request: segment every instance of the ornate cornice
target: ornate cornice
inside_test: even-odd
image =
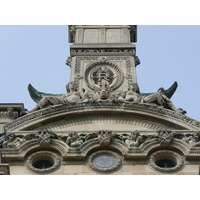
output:
[[[123,54],[121,53],[128,55],[126,54],[135,55],[135,49],[134,47],[130,48],[75,48],[71,47],[70,51],[71,55],[81,55],[85,54],[94,55],[98,54],[99,55],[103,54],[104,55],[105,53],[109,55],[110,54]]]
[[[0,111],[0,119],[4,119],[9,118],[7,119],[12,119],[12,120],[17,118],[19,114],[18,111],[14,111],[14,109],[12,108],[7,108],[7,111]]]
[[[200,130],[200,122],[199,122],[184,115],[161,107],[151,105],[143,104],[128,102],[100,102],[102,103],[96,102],[91,103],[80,103],[72,105],[58,105],[39,110],[35,112],[26,115],[14,120],[11,122],[5,125],[5,131],[20,130],[25,130],[30,129],[31,126],[36,128],[41,121],[49,121],[51,124],[54,117],[64,116],[65,115],[66,117],[71,115],[72,113],[74,117],[76,113],[80,115],[81,113],[83,114],[87,111],[87,116],[93,113],[93,114],[97,113],[104,112],[105,117],[111,113],[117,113],[124,112],[123,116],[127,115],[127,114],[131,115],[136,118],[140,116],[145,117],[150,120],[154,120],[158,123],[164,123],[168,124],[171,123],[171,126],[174,126],[174,129],[196,130]],[[69,122],[71,120],[68,118]],[[75,120],[77,124],[77,122],[79,121]],[[140,125],[142,124],[137,124]]]

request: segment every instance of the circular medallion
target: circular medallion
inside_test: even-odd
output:
[[[91,169],[96,171],[99,172],[113,172],[120,168],[122,164],[122,157],[116,153],[112,151],[106,150],[100,150],[102,151],[98,151],[90,155],[88,159],[88,165]]]
[[[119,88],[123,81],[124,77],[122,70],[116,65],[108,62],[104,62],[102,63],[98,63],[90,65],[89,65],[85,71],[85,73],[84,77],[88,87],[93,90],[95,91],[102,87],[104,85],[111,90],[115,90],[115,89]]]
[[[112,155],[106,154],[108,155],[104,154],[101,154],[103,155],[99,155],[94,158],[93,162],[94,166],[101,168],[107,168],[114,167],[116,164],[116,157],[115,157]]]

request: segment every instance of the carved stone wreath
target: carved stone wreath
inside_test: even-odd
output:
[[[112,151],[106,150],[102,150],[95,152],[89,156],[88,160],[88,164],[89,168],[95,171],[102,173],[106,173],[113,172],[119,169],[122,165],[122,157],[116,153]]]
[[[174,151],[168,150],[160,150],[151,154],[148,160],[148,163],[151,168],[158,171],[167,173],[168,172],[176,172],[180,170],[184,167],[184,157],[182,156],[178,153]],[[168,168],[159,167],[156,163],[159,159],[167,159],[174,160],[176,162],[176,166]]]
[[[113,63],[108,61],[97,61],[97,62],[90,64],[85,71],[84,78],[88,87],[94,91],[99,89],[98,83],[95,80],[95,75],[101,71],[99,70],[104,70],[106,67],[107,73],[109,73],[111,78],[110,78],[108,82],[109,82],[109,86],[108,87],[112,90],[114,90],[120,87],[123,81],[124,77],[122,70],[121,71],[120,67]]]
[[[40,151],[36,152],[32,154],[27,158],[26,163],[27,168],[32,171],[38,173],[43,173],[41,174],[49,173],[53,172],[59,168],[61,164],[61,157],[57,154],[53,152],[49,151]],[[42,160],[45,159],[49,160],[53,162],[53,166],[50,167],[45,169],[40,169],[36,168],[33,166],[34,162],[36,162],[40,160]]]

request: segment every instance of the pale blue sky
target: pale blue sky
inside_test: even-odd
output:
[[[30,110],[35,106],[35,102],[30,98],[27,87],[30,82],[38,91],[50,93],[65,93],[65,85],[69,82],[70,72],[70,68],[65,63],[69,55],[69,46],[73,44],[68,44],[68,26],[0,26],[0,65],[1,69],[0,90],[0,103],[24,103],[25,108]],[[143,26],[138,26],[138,41],[136,44],[136,52],[142,63],[137,68],[137,77],[141,92],[156,92],[159,87],[169,88],[176,80],[179,85],[177,91],[171,99],[176,107],[185,109],[187,112],[187,116],[200,121],[200,107],[199,103],[200,95],[199,87],[200,85],[199,70],[200,62],[199,58],[200,50],[200,26],[166,26]]]

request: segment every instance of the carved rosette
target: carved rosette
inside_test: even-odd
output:
[[[61,157],[57,154],[53,152],[49,151],[39,151],[32,154],[27,158],[26,163],[27,168],[32,171],[32,172],[45,174],[46,173],[51,173],[58,169],[60,167],[61,163]],[[40,160],[48,160],[52,162],[53,164],[54,165],[50,167],[45,169],[39,169],[34,167],[33,164]]]
[[[97,172],[101,173],[105,173],[114,172],[119,169],[122,165],[122,157],[118,154],[115,152],[107,150],[102,150],[95,152],[90,155],[88,159],[88,164],[89,168]]]
[[[151,168],[157,171],[165,173],[170,173],[168,172],[174,173],[180,170],[184,167],[184,157],[178,153],[174,151],[170,150],[158,150],[151,154],[149,157],[148,163]],[[166,168],[161,167],[156,164],[157,160],[158,161],[162,159],[168,159],[173,161],[176,165],[174,167]]]

